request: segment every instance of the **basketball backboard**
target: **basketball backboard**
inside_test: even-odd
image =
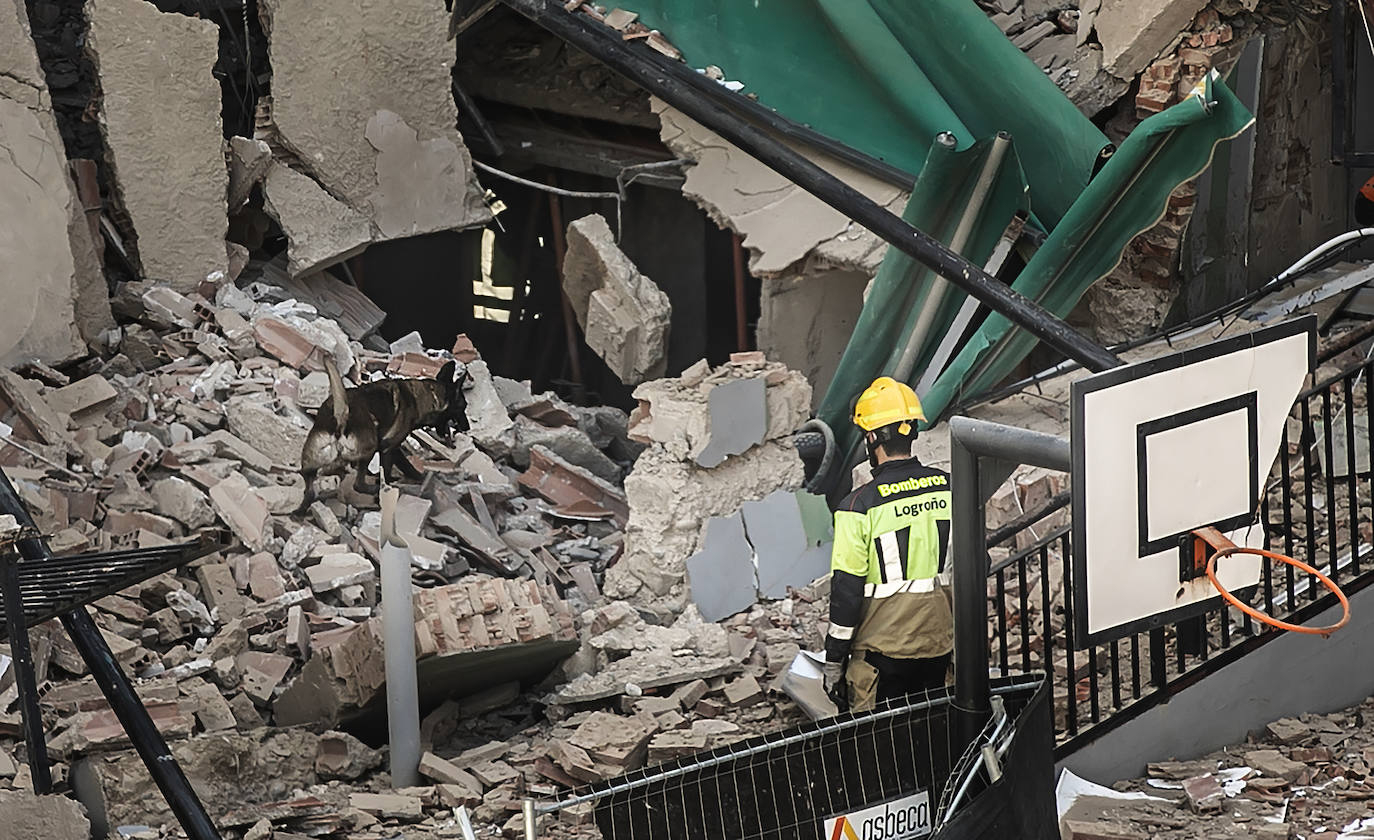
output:
[[[1192,530],[1213,525],[1237,545],[1261,548],[1264,535],[1257,514],[1264,483],[1278,454],[1287,417],[1315,360],[1315,317],[1305,317],[1174,354],[1109,370],[1072,383],[1073,590],[1071,594],[1078,644],[1098,644],[1215,609],[1220,596],[1210,582],[1194,570]],[[1227,558],[1217,571],[1220,581],[1232,592],[1242,592],[1260,582],[1261,558],[1246,555]]]

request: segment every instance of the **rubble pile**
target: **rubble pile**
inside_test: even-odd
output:
[[[195,292],[131,283],[114,296],[124,338],[112,359],[90,359],[62,372],[40,365],[0,373],[0,418],[15,431],[0,460],[55,551],[64,554],[165,545],[227,531],[227,548],[95,603],[95,620],[211,812],[230,836],[390,836],[403,824],[409,837],[457,836],[459,807],[479,830],[517,827],[522,798],[556,799],[565,789],[795,723],[801,715],[789,701],[770,703],[798,649],[820,646],[826,618],[825,583],[784,587],[785,596],[712,624],[687,599],[684,565],[707,519],[801,482],[801,462],[784,438],[804,419],[811,395],[800,375],[748,353],[713,371],[703,362],[679,380],[647,383],[634,421],[615,408],[574,406],[492,373],[463,336],[450,353],[428,351],[414,334],[387,346],[372,334],[378,320],[352,306],[335,321],[344,286],[290,281],[281,267],[254,265],[239,286],[218,272]],[[416,644],[423,718],[425,787],[391,791],[383,754],[359,741],[385,702],[377,571],[381,522],[375,494],[356,491],[351,475],[321,477],[319,498],[307,505],[298,459],[314,413],[329,397],[325,358],[354,380],[433,376],[451,356],[466,372],[467,434],[416,430],[404,453],[426,476],[403,486],[396,522],[414,557]],[[45,724],[59,782],[79,789],[95,831],[171,824],[172,817],[61,626],[52,621],[31,631]],[[635,556],[675,569],[674,602],[632,604],[602,596],[608,574]],[[0,788],[28,789],[13,676],[0,656]],[[728,430],[741,382],[756,429]],[[670,496],[670,535],[652,530],[646,508]],[[701,453],[724,446],[707,468]]]
[[[1374,836],[1374,787],[1370,783],[1374,765],[1374,732],[1370,728],[1373,699],[1344,711],[1276,720],[1243,744],[1231,746],[1195,761],[1150,763],[1145,777],[1121,782],[1094,795],[1080,795],[1060,818],[1064,838],[1112,838],[1133,840],[1205,837],[1331,840]]]

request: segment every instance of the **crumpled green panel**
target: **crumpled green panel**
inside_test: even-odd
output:
[[[1165,213],[1168,197],[1177,186],[1201,173],[1210,163],[1217,143],[1236,137],[1253,123],[1253,116],[1219,78],[1208,78],[1184,101],[1142,121],[1093,180],[1016,279],[1012,286],[1057,316],[1066,317],[1087,289],[1115,268],[1130,240],[1156,223]],[[928,418],[933,419],[951,404],[990,388],[1009,375],[1038,341],[996,312],[989,317],[922,398]]]
[[[850,403],[873,379],[890,371],[931,285],[932,273],[905,253],[890,247],[869,291],[854,331],[817,413],[835,432],[839,452],[848,452],[859,440],[857,428],[850,421]],[[932,146],[902,217],[909,223],[947,244],[956,229],[992,142],[985,141],[966,151],[954,151],[937,143]],[[975,265],[985,263],[1010,220],[1019,211],[1028,211],[1027,188],[1014,141],[1003,162],[963,252]],[[965,299],[965,294],[955,286],[945,296],[924,347],[917,356],[916,373],[921,371]]]
[[[623,7],[639,13],[642,22],[663,32],[694,69],[714,65],[779,114],[911,173],[919,173],[935,136],[944,130],[954,134],[962,151],[1002,130],[1013,134],[1030,183],[1035,220],[1048,231],[1087,183],[1094,164],[1107,139],[971,0],[632,0]]]

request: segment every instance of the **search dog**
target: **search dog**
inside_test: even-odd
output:
[[[301,457],[301,472],[306,485],[302,510],[317,498],[315,482],[318,475],[342,475],[350,465],[356,469],[355,489],[363,493],[377,492],[381,486],[368,486],[367,467],[374,455],[380,457],[381,481],[390,481],[393,466],[398,466],[405,475],[417,481],[423,476],[401,452],[401,445],[414,429],[429,427],[451,440],[452,430],[468,431],[465,397],[462,386],[467,377],[466,371],[456,377],[456,362],[448,361],[433,378],[383,379],[347,389],[342,376],[331,358],[324,361],[331,393],[319,410],[304,444]]]

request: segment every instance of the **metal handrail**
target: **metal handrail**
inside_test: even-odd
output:
[[[1073,605],[1070,599],[1072,528],[1058,528],[989,567],[989,590],[1000,607],[990,618],[993,660],[1006,673],[1030,667],[1049,671],[1064,704],[1054,712],[1058,757],[1062,757],[1279,636],[1279,631],[1257,626],[1237,612],[1218,607],[1199,620],[1143,632],[1104,645],[1078,646],[1073,636]],[[1300,392],[1290,416],[1302,429],[1284,429],[1280,457],[1265,485],[1276,497],[1272,505],[1267,491],[1259,510],[1267,548],[1310,559],[1351,595],[1374,583],[1373,548],[1360,540],[1360,514],[1369,515],[1374,482],[1370,466],[1357,463],[1353,441],[1357,425],[1374,426],[1374,405],[1355,406],[1357,395],[1368,392],[1374,362],[1362,360]],[[1331,606],[1336,600],[1306,585],[1305,575],[1266,567],[1254,598],[1271,614],[1300,622]],[[992,533],[1005,542],[1052,512],[1049,505],[1017,519],[1024,527],[1008,534],[1006,526]],[[1344,454],[1335,452],[1334,437],[1351,441]],[[1061,556],[1060,568],[1050,561],[1053,553]],[[1316,509],[1318,495],[1326,500],[1321,510]],[[1012,650],[1018,636],[1021,650]]]

